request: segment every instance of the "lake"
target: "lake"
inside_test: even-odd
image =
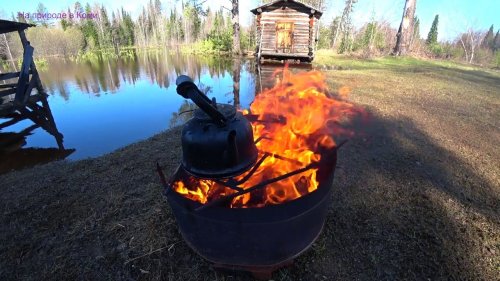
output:
[[[99,156],[124,146],[150,137],[173,126],[181,124],[190,118],[190,114],[179,114],[192,106],[182,97],[176,93],[175,79],[182,74],[189,75],[194,81],[210,98],[215,97],[218,103],[228,103],[243,108],[248,108],[256,93],[256,73],[254,60],[220,58],[205,56],[185,55],[154,51],[136,54],[132,57],[116,59],[78,62],[61,59],[48,60],[48,66],[39,69],[42,82],[49,96],[48,100],[58,129],[64,136],[64,147],[76,150],[66,159],[74,160]],[[57,147],[56,139],[39,127],[26,138],[24,148],[34,147],[39,148]],[[33,124],[28,120],[6,128],[1,132],[18,132]]]

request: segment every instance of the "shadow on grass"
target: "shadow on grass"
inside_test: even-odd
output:
[[[481,216],[494,225],[498,225],[498,195],[488,181],[478,175],[451,151],[447,151],[418,128],[408,119],[392,120],[375,117],[368,126],[364,136],[353,139],[339,152],[339,168],[336,173],[334,198],[323,233],[311,249],[297,259],[294,266],[279,271],[274,274],[274,280],[361,280],[492,279],[492,269],[488,266],[483,252],[477,252],[477,245],[486,245],[492,234],[483,229],[478,229],[472,224],[477,216]],[[226,273],[215,271],[181,241],[174,252],[155,253],[151,258],[135,261],[130,268],[133,278],[141,278],[138,268],[147,268],[164,279],[203,280],[215,279],[226,280],[252,280],[249,275],[242,273]],[[175,224],[169,224],[169,232],[173,240],[180,240]],[[162,219],[172,221],[171,214]]]
[[[495,234],[472,226],[469,219],[482,216],[493,225],[499,225],[498,195],[488,181],[478,175],[452,152],[445,150],[407,119],[397,120],[375,119],[370,125],[365,139],[359,138],[351,141],[339,154],[339,169],[336,174],[334,200],[325,230],[313,249],[300,259],[296,277],[320,275],[330,280],[395,280],[408,279],[412,280],[441,279],[491,279],[492,269],[485,273],[484,263],[488,257],[475,251],[474,245],[482,245],[484,238]],[[303,273],[301,267],[311,270]]]
[[[472,69],[466,69],[447,67],[440,66],[438,69],[443,72],[449,74],[448,79],[452,78],[459,83],[465,81],[472,83],[484,85],[488,85],[490,87],[496,87],[496,88],[500,87],[500,74],[496,76],[492,74],[482,70]]]

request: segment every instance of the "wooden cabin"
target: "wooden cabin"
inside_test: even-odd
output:
[[[251,10],[252,13],[256,15],[257,37],[257,43],[256,54],[259,62],[263,59],[271,59],[284,60],[288,59],[299,60],[303,62],[310,62],[313,60],[316,46],[319,24],[319,20],[322,15],[321,11],[309,5],[293,0],[276,0]]]

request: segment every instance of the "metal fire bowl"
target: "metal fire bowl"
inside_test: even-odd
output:
[[[281,264],[296,257],[309,248],[319,235],[323,227],[331,200],[332,186],[335,166],[334,164],[329,173],[320,173],[326,175],[316,191],[289,202],[258,208],[231,208],[214,206],[200,211],[193,210],[203,205],[186,198],[172,190],[166,196],[178,224],[181,234],[189,246],[202,257],[213,263],[240,266],[249,266],[266,267]]]

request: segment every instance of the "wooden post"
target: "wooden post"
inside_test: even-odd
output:
[[[30,44],[25,35],[24,29],[18,30],[18,31],[25,53],[25,55],[23,59],[23,68],[25,63],[28,65],[28,63],[24,61],[26,58],[26,54],[31,54],[30,58],[29,67],[26,67],[28,71],[27,78],[31,72],[31,81],[29,81],[29,85],[25,92],[24,105],[20,110],[21,114],[28,116],[33,122],[39,125],[48,132],[54,136],[58,145],[59,149],[64,149],[63,142],[63,135],[58,130],[47,99],[47,94],[41,82],[33,57],[33,51],[34,49]],[[36,100],[32,102],[29,100],[33,87],[36,87],[42,107],[36,104]],[[29,106],[32,110],[31,113],[25,106]],[[22,69],[19,81],[21,81]]]
[[[261,41],[262,35],[261,37],[262,32],[261,21],[261,13],[259,13],[256,17],[256,23],[257,27],[256,32],[256,41],[257,45],[256,47],[257,57],[258,63],[260,63],[261,53]]]
[[[32,57],[34,49],[28,44],[24,46],[23,61],[20,72],[16,89],[15,100],[15,106],[23,106],[29,97],[29,93],[26,95],[26,87],[29,80],[30,66],[32,62]]]
[[[309,57],[313,57],[314,53],[313,54],[314,29],[314,13],[312,13],[309,17],[309,51],[308,55]]]

